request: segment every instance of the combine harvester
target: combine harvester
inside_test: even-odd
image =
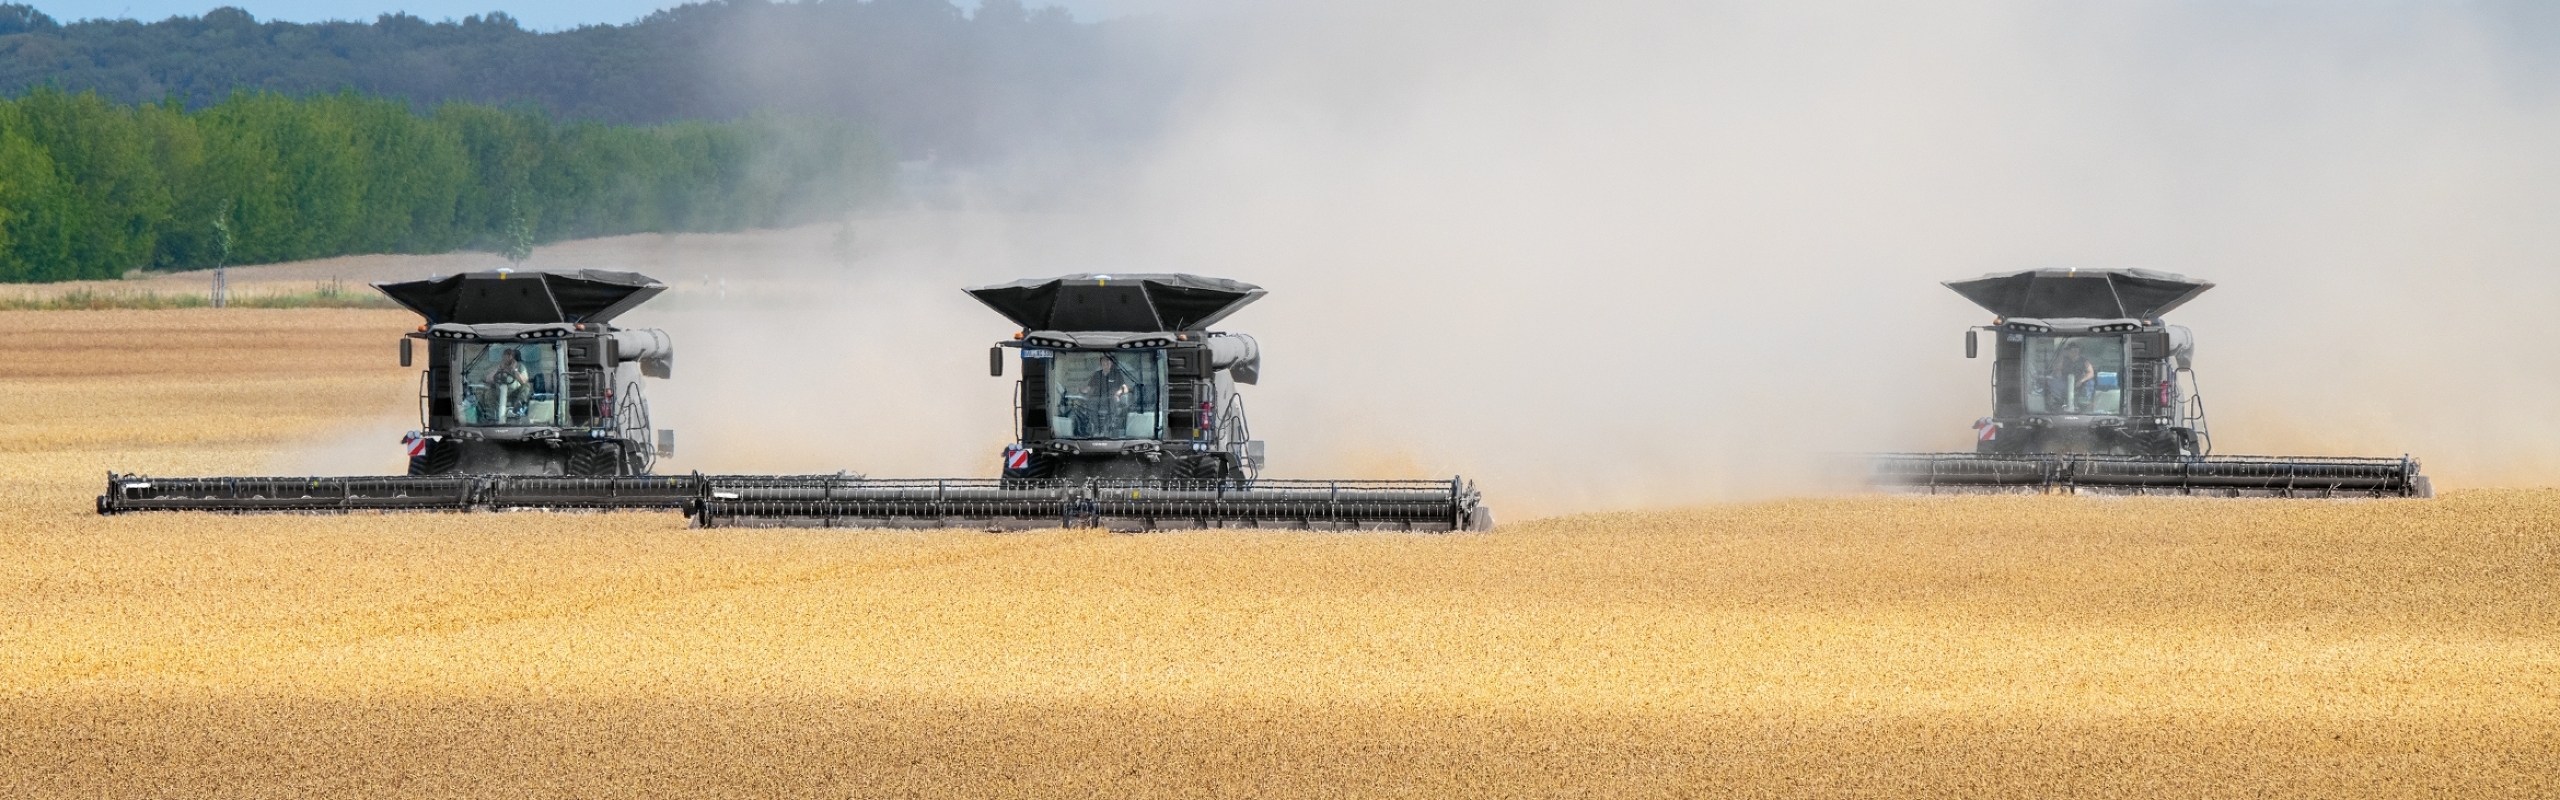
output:
[[[588,270],[566,273],[494,271],[374,286],[423,318],[425,323],[400,341],[400,364],[413,367],[419,343],[427,351],[419,395],[423,428],[404,437],[410,459],[406,476],[162,478],[112,474],[97,507],[101,514],[154,510],[266,511],[542,509],[676,509],[688,507],[704,491],[698,477],[649,477],[657,458],[672,453],[672,432],[652,430],[641,378],[670,376],[674,349],[663,331],[617,329],[609,321],[667,288],[637,273]]]
[[[2213,283],[2147,270],[2046,270],[1991,275],[1945,285],[1996,315],[1992,325],[1966,331],[1966,356],[1978,357],[1980,331],[1994,335],[1993,414],[1975,422],[1977,450],[1969,454],[1884,454],[1873,459],[1869,480],[1882,489],[1923,493],[2076,493],[2291,497],[2432,497],[2431,485],[2412,458],[2216,456],[2192,369],[2193,339],[2186,327],[2164,324],[2159,317],[2213,287]]]
[[[1206,329],[1265,293],[1249,284],[1186,275],[1072,276],[967,290],[1023,329],[990,351],[990,372],[1002,376],[1009,350],[1018,351],[1017,434],[999,478],[882,479],[850,474],[783,476],[649,476],[657,457],[669,454],[672,432],[651,430],[639,376],[668,377],[673,349],[662,331],[614,329],[607,321],[665,289],[636,273],[514,273],[500,272],[376,286],[428,321],[401,343],[402,364],[411,365],[417,340],[428,343],[420,431],[411,433],[409,476],[180,478],[110,475],[98,512],[168,511],[271,512],[681,509],[699,526],[1031,529],[1063,526],[1139,530],[1230,527],[1439,531],[1491,529],[1493,515],[1465,480],[1276,480],[1260,478],[1264,445],[1251,437],[1236,386],[1258,380],[1260,353],[1253,338]]]
[[[990,350],[990,374],[1001,377],[1009,359],[1021,365],[1015,396],[1017,441],[1005,449],[1002,477],[990,479],[884,479],[838,476],[713,477],[693,517],[700,526],[956,527],[994,529],[1088,526],[1122,531],[1235,527],[1331,530],[1489,531],[1494,521],[1475,488],[1464,480],[1278,480],[1261,478],[1264,444],[1251,438],[1237,385],[1258,382],[1261,353],[1252,337],[1207,329],[1266,293],[1251,284],[1182,274],[1066,275],[965,290],[1022,329]]]

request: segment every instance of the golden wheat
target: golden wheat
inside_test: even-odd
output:
[[[107,466],[242,470],[311,428],[361,421],[415,386],[388,356],[399,313],[233,310],[228,312],[0,312],[0,479],[9,490],[0,553],[0,794],[11,796],[1567,796],[2555,796],[2560,777],[2560,493],[2482,489],[2431,502],[1840,498],[1534,520],[1467,537],[1211,532],[1149,535],[687,530],[672,514],[248,517],[89,515],[87,500]],[[295,399],[294,415],[261,412],[270,396]],[[82,353],[76,366],[31,351],[40,346]]]

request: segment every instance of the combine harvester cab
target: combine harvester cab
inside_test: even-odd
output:
[[[400,341],[400,363],[415,367],[420,343],[426,353],[419,394],[423,427],[403,438],[410,457],[406,476],[161,478],[112,474],[97,507],[101,514],[161,510],[245,512],[384,511],[511,509],[679,509],[699,499],[699,477],[649,477],[658,458],[672,453],[672,432],[652,430],[641,378],[670,376],[674,349],[663,331],[617,329],[609,321],[665,290],[663,285],[636,273],[589,270],[558,273],[494,271],[374,286],[426,322]]]
[[[1874,459],[1870,481],[1884,489],[1927,493],[2084,493],[2302,497],[2432,496],[2431,485],[2412,458],[2212,456],[2212,440],[2192,367],[2194,339],[2185,327],[2165,324],[2160,317],[2213,287],[2212,283],[2174,274],[2135,269],[2101,270],[2046,269],[1994,275],[1944,285],[1996,315],[1991,325],[1967,330],[1966,357],[1979,357],[1981,333],[1993,338],[1993,414],[1975,421],[1975,454],[1887,454]]]
[[[422,429],[409,435],[411,475],[486,474],[596,477],[649,475],[659,455],[672,453],[672,433],[652,430],[642,378],[670,378],[673,358],[672,343],[664,331],[616,329],[609,321],[664,291],[665,286],[636,273],[587,270],[574,273],[513,273],[501,270],[422,281],[376,284],[389,297],[421,315],[427,323],[401,341],[402,366],[413,366],[415,345],[423,342],[427,364],[421,375]]]
[[[990,374],[1002,377],[1008,350],[1017,351],[1021,376],[1016,385],[1017,442],[1006,450],[1004,477],[1014,484],[1099,480],[1247,486],[1263,466],[1263,443],[1252,439],[1237,385],[1258,382],[1261,352],[1251,336],[1205,330],[1208,326],[1262,297],[1266,291],[1249,284],[1187,275],[1137,275],[1115,281],[1107,276],[1077,276],[974,288],[966,291],[1022,328],[1015,338],[990,349]]]
[[[1491,529],[1492,513],[1463,477],[1442,481],[1262,479],[1263,443],[1252,438],[1237,387],[1258,382],[1261,352],[1252,337],[1207,329],[1266,293],[1242,282],[1180,274],[1075,275],[966,289],[967,293],[1012,321],[1021,331],[990,349],[990,373],[1003,377],[1008,360],[1019,363],[1014,420],[1017,441],[1004,450],[1001,477],[992,479],[882,479],[834,476],[714,477],[696,519],[703,526],[965,527],[1003,529],[1090,525],[1124,531],[1231,527],[1439,531]]]

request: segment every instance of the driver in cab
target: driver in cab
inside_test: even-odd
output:
[[[526,415],[530,397],[530,375],[515,349],[502,347],[500,361],[492,368],[483,381],[500,417],[500,424],[519,421]]]
[[[2080,343],[2072,342],[2064,345],[2051,363],[2050,386],[2060,388],[2064,414],[2086,412],[2092,404],[2096,374],[2094,364],[2086,358]]]
[[[1131,376],[1118,365],[1116,354],[1103,354],[1095,372],[1088,378],[1085,388],[1085,409],[1090,417],[1082,427],[1096,435],[1118,437],[1126,425],[1127,415],[1132,405],[1135,383]]]

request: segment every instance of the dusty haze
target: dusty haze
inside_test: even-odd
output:
[[[2147,267],[2211,279],[2221,286],[2170,317],[2196,330],[2202,383],[2222,453],[2416,454],[2444,486],[2544,484],[2559,468],[2554,376],[2536,323],[2559,283],[2560,162],[2545,22],[2504,6],[2443,4],[1833,4],[1236,3],[1175,13],[1195,57],[1179,113],[1138,156],[1054,151],[956,176],[930,206],[742,240],[756,246],[673,258],[634,237],[628,264],[679,287],[626,322],[670,328],[680,345],[677,379],[654,387],[662,423],[685,431],[678,470],[853,470],[883,475],[990,474],[1009,427],[1011,382],[983,376],[984,347],[1012,331],[957,287],[1068,272],[1187,271],[1257,282],[1273,294],[1223,325],[1261,338],[1267,369],[1246,403],[1279,477],[1464,474],[1483,483],[1506,515],[1735,499],[1814,490],[1825,455],[1889,449],[1963,449],[1988,404],[1988,362],[1962,359],[1960,331],[1989,317],[1936,282],[2036,266]]]

